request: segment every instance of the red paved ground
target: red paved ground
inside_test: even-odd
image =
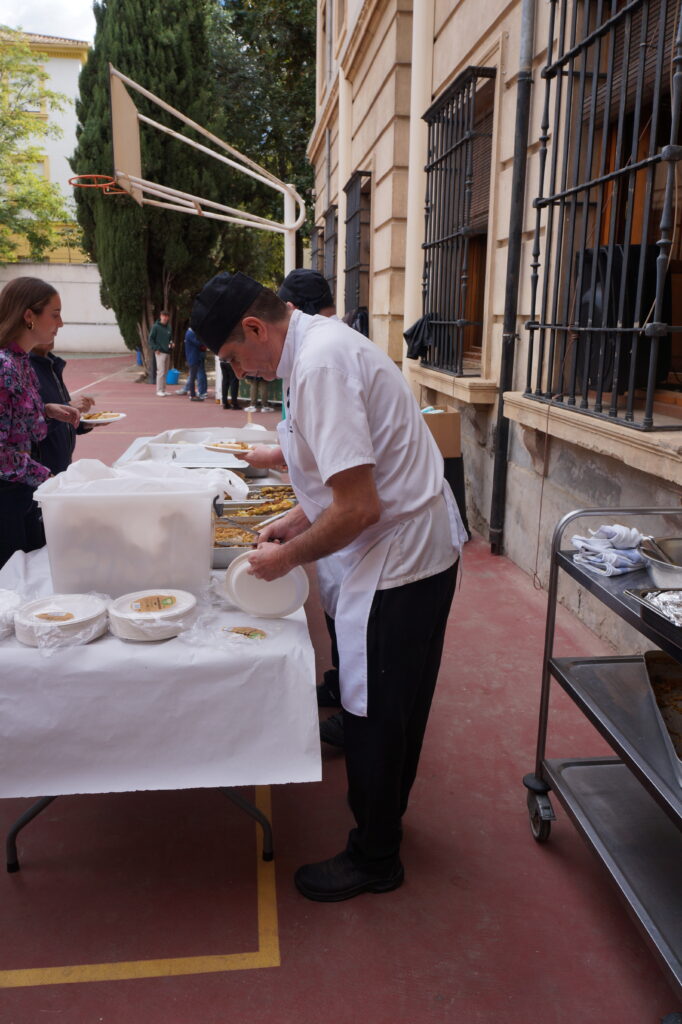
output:
[[[533,765],[546,596],[507,559],[492,557],[481,539],[466,548],[463,579],[453,607],[441,675],[418,778],[405,824],[406,884],[394,893],[330,905],[312,904],[296,894],[290,878],[299,863],[338,852],[350,822],[344,799],[343,757],[325,749],[323,782],[272,790],[281,967],[141,980],[7,989],[0,999],[0,1024],[64,1021],[70,1024],[356,1024],[652,1024],[680,1006],[606,879],[559,807],[550,842],[540,847],[530,838],[521,778]],[[211,791],[176,793],[61,798],[22,835],[23,871],[3,878],[0,968],[231,952],[255,948],[253,828]],[[79,442],[78,455],[112,460],[135,437],[169,427],[244,421],[244,415],[180,398],[157,399],[149,385],[134,384],[128,370],[96,385],[91,382],[131,360],[71,360],[66,375],[73,389],[88,383],[99,396],[100,406],[128,412],[124,427],[103,427]],[[585,756],[605,752],[600,739],[558,688],[552,695],[550,755]],[[559,652],[597,654],[604,648],[568,614],[559,613]],[[311,602],[311,627],[321,666],[327,658],[321,618]],[[0,831],[26,806],[23,800],[0,804]]]

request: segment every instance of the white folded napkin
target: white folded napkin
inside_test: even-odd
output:
[[[589,530],[591,536],[586,538],[575,534],[571,539],[573,546],[579,550],[572,556],[575,563],[598,575],[611,576],[631,572],[644,567],[646,562],[637,548],[644,536],[638,530],[617,524],[612,525],[604,524],[597,531]]]

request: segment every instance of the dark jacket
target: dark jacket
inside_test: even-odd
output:
[[[169,353],[172,340],[172,332],[170,324],[163,325],[158,319],[154,324],[151,330],[148,339],[151,351],[159,351],[165,353]]]
[[[186,330],[184,340],[185,356],[186,362],[189,367],[200,365],[205,358],[206,347],[199,339],[191,327]]]
[[[80,424],[77,430],[67,423],[47,418],[48,431],[47,436],[38,444],[39,462],[48,467],[53,474],[62,472],[70,465],[76,441],[76,433],[88,433],[93,428]],[[44,404],[52,403],[65,404],[70,403],[70,395],[63,381],[63,370],[66,364],[62,358],[49,353],[44,357],[31,352],[30,361],[38,378],[40,395]]]

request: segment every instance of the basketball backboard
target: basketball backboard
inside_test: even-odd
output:
[[[295,268],[295,233],[305,220],[305,204],[293,185],[282,182],[270,172],[123,74],[110,64],[109,73],[111,103],[114,171],[115,182],[141,205],[147,205],[281,234],[284,238],[284,273]],[[140,125],[159,131],[201,152],[276,191],[282,196],[284,208],[282,222],[246,210],[234,208],[218,201],[186,193],[165,182],[152,182],[142,177],[140,137]],[[138,111],[128,90],[138,93],[208,141],[212,148]]]
[[[110,63],[110,90],[111,104],[114,176],[118,184],[128,192],[138,203],[142,204],[142,192],[139,186],[133,184],[131,177],[138,179],[142,177],[140,141],[140,135],[137,110],[122,81],[117,75],[111,73],[113,67]]]

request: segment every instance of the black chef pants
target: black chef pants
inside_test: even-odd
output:
[[[33,498],[34,488],[22,483],[10,483],[6,481],[0,481],[0,568],[6,563],[15,551],[22,550],[27,552],[42,547],[46,542],[40,509]]]
[[[348,800],[358,826],[349,833],[348,850],[357,862],[388,869],[397,861],[401,837],[401,821],[415,777],[441,659],[445,631],[456,582],[457,568],[457,563],[449,569],[431,577],[393,589],[377,591],[373,599],[367,631],[368,687],[367,717],[360,717],[343,710],[344,742],[348,782]]]

